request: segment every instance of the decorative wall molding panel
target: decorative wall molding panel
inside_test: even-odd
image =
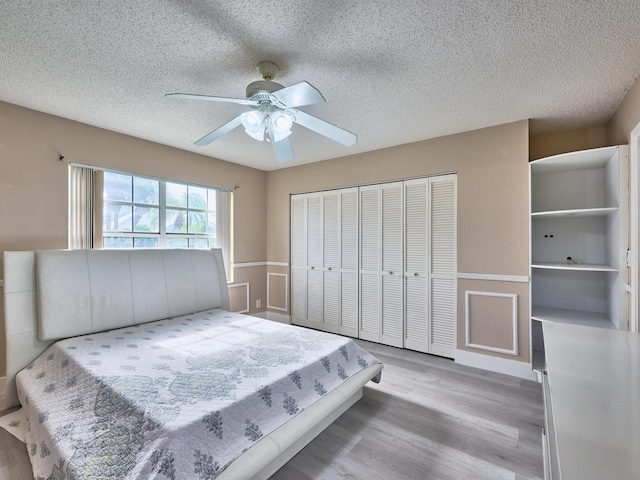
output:
[[[275,273],[267,272],[267,308],[273,310],[288,312],[288,300],[289,296],[288,289],[288,274]],[[284,277],[284,296],[283,300],[278,304],[272,303],[271,294],[272,289],[271,282],[274,281],[274,286],[276,281],[274,277]],[[281,288],[278,290],[282,291],[283,289]]]
[[[499,353],[518,356],[518,335],[517,294],[471,291],[465,291],[465,344],[467,347]],[[502,298],[511,299],[511,306],[510,310],[512,316],[511,320],[512,328],[512,346],[510,349],[497,347],[490,345],[476,343],[471,340],[471,324],[472,320],[471,307],[471,296]],[[497,323],[494,318],[493,325]]]
[[[232,304],[233,306],[233,300],[236,298],[230,290],[234,289],[243,287],[246,288],[246,301],[244,309],[235,311],[235,313],[248,313],[250,310],[250,283],[239,283],[237,284],[232,284],[228,286],[230,293]]]

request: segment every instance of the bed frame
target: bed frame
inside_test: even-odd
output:
[[[7,370],[7,407],[19,407],[15,381],[16,374],[31,363],[51,344],[59,339],[138,324],[215,308],[229,310],[229,297],[221,249],[206,250],[190,249],[131,249],[127,250],[64,250],[4,252],[4,288]],[[320,400],[256,443],[231,464],[217,478],[221,480],[234,478],[265,479],[269,477],[358,400],[362,397],[363,385],[381,372],[382,365],[376,364],[352,376],[340,387],[324,396]]]

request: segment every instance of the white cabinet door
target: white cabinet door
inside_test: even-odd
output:
[[[457,187],[455,174],[430,178],[430,239],[429,243],[430,277],[429,292],[430,306],[429,310],[430,330],[430,337],[429,353],[454,358],[456,348],[456,300],[457,266],[456,248],[457,243],[456,212],[456,191]]]

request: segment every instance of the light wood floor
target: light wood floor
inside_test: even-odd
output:
[[[380,385],[369,383],[365,388],[364,397],[273,476],[271,480],[331,480],[335,479],[374,480],[419,479],[424,480],[527,480],[543,478],[541,435],[543,416],[541,385],[533,382],[459,365],[450,360],[366,342],[357,341],[385,364]]]
[[[398,480],[403,479],[438,480],[524,480],[543,479],[541,436],[543,418],[541,386],[537,383],[459,365],[449,360],[391,347],[357,341],[385,364],[381,384],[369,383],[365,388],[364,397],[273,476],[271,480]],[[6,432],[0,429],[0,480],[32,480],[25,447]]]

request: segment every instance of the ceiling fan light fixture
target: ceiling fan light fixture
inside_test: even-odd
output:
[[[298,109],[299,107],[324,103],[325,99],[320,92],[308,82],[302,81],[286,87],[273,81],[279,70],[278,65],[268,60],[257,64],[263,80],[250,83],[246,88],[246,98],[237,98],[184,93],[168,93],[167,97],[184,98],[232,103],[248,106],[253,110],[241,114],[197,140],[194,144],[198,146],[206,146],[242,124],[248,135],[257,140],[271,143],[278,162],[287,162],[294,158],[291,143],[288,138],[291,133],[291,128],[294,123],[348,147],[357,144],[357,135]]]
[[[264,120],[265,118],[263,113],[257,110],[251,110],[253,111],[246,112],[241,115],[241,121],[246,133],[253,138],[259,141],[263,141],[264,137]]]
[[[288,112],[277,111],[270,115],[270,126],[274,141],[277,142],[287,137],[291,134],[291,129],[293,122],[292,116]]]

